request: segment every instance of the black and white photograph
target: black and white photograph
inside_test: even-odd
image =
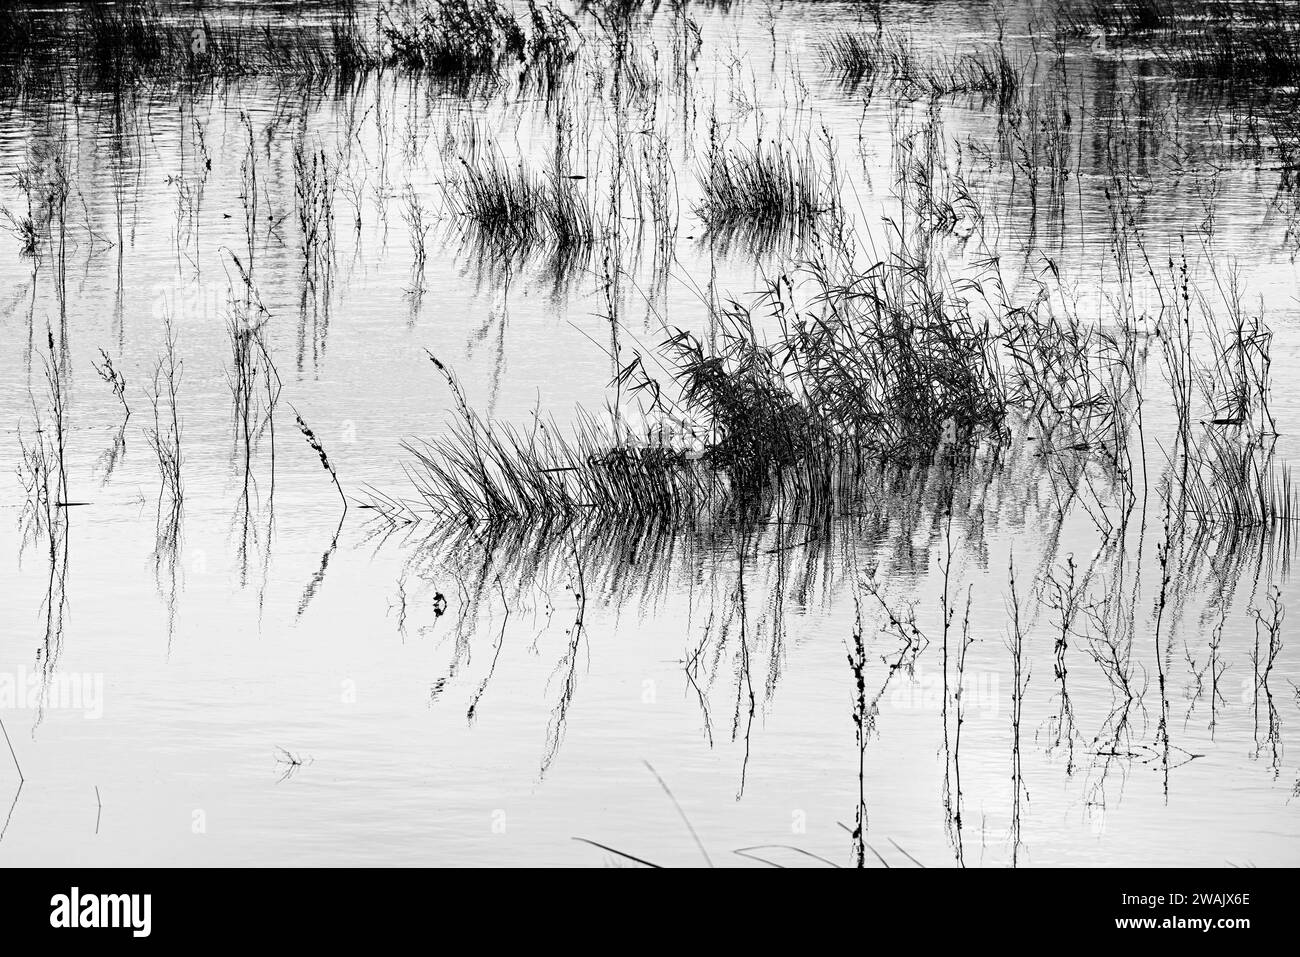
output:
[[[149,898],[118,894],[111,875],[223,869],[325,871],[465,868],[906,870],[959,899],[989,879],[1047,894],[1056,872],[1193,869],[1196,882],[1108,881],[1093,916],[1117,938],[1128,924],[1249,936],[1252,904],[1221,878],[1300,865],[1300,590],[1292,569],[1300,543],[1300,2],[1289,0],[53,0],[0,6],[0,875],[43,868],[61,889],[24,922],[148,937]]]

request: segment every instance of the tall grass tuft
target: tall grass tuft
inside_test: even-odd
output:
[[[684,453],[661,448],[639,449],[619,444],[612,427],[585,413],[570,436],[563,436],[553,423],[538,422],[530,432],[489,423],[471,410],[453,371],[430,352],[429,357],[452,391],[458,411],[457,421],[444,437],[404,445],[417,461],[410,473],[422,504],[435,514],[454,516],[472,523],[563,520],[584,514],[658,514],[683,516],[689,514],[706,493],[709,477],[693,466]]]
[[[786,240],[799,240],[807,238],[820,217],[831,209],[831,202],[818,178],[816,162],[809,149],[799,149],[769,141],[759,143],[754,149],[712,150],[706,164],[697,172],[703,197],[694,208],[710,234],[725,246],[737,239],[747,239],[760,249],[779,245]]]
[[[526,44],[525,34],[508,7],[493,0],[435,0],[415,13],[402,13],[395,21],[391,10],[385,10],[386,21],[380,29],[387,46],[386,59],[390,64],[446,77],[461,77],[495,70],[505,56],[523,57]]]
[[[541,257],[557,280],[587,263],[597,239],[595,213],[581,179],[562,174],[554,164],[539,172],[528,168],[521,162],[512,164],[494,148],[474,145],[461,160],[462,174],[447,185],[450,209],[470,228],[472,240],[488,255],[515,263]]]
[[[993,97],[1002,103],[1008,102],[1020,87],[1025,68],[1011,60],[1000,43],[979,50],[932,58],[923,57],[909,37],[883,32],[870,33],[841,31],[821,45],[821,57],[827,69],[852,90],[865,86],[868,92],[882,86],[914,98],[975,94]]]

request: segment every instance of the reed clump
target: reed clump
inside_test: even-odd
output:
[[[48,10],[9,4],[0,25],[0,81],[9,86],[63,87],[71,81],[114,87],[155,80],[186,82],[205,78],[256,75],[288,75],[300,81],[344,76],[381,65],[381,50],[347,3],[329,26],[264,21],[255,15],[214,21],[190,5],[158,0],[126,0],[113,4],[89,3]]]
[[[919,52],[909,37],[889,32],[862,32],[840,31],[821,45],[821,56],[826,68],[852,90],[864,87],[869,94],[879,86],[913,98],[939,97],[963,94],[982,94],[1006,103],[1021,86],[1024,67],[1013,62],[1001,44],[947,56],[928,57]]]
[[[832,205],[818,176],[816,161],[809,151],[766,140],[752,148],[714,149],[698,175],[703,196],[694,209],[711,234],[724,241],[739,237],[749,238],[760,248],[772,247],[784,238],[806,238],[821,217],[832,209]]]
[[[1296,23],[1294,9],[1288,17],[1260,17],[1241,22],[1230,20],[1171,35],[1163,46],[1162,57],[1176,75],[1207,81],[1238,82],[1275,87],[1292,85],[1300,67],[1300,24]]]
[[[67,160],[61,148],[53,144],[38,144],[30,149],[25,160],[12,174],[14,186],[22,198],[22,206],[15,208],[0,205],[0,218],[5,219],[4,227],[18,240],[20,256],[38,263],[42,260],[42,246],[53,247],[57,245],[55,237],[72,187]],[[58,251],[50,247],[51,256]]]
[[[1281,529],[1290,537],[1290,525],[1300,519],[1300,488],[1293,479],[1291,468],[1285,463],[1276,463],[1268,447],[1241,441],[1240,437],[1212,428],[1205,430],[1202,440],[1191,454],[1192,466],[1181,476],[1179,489],[1186,514],[1199,523],[1224,527],[1231,532]]]
[[[822,57],[828,68],[843,80],[845,84],[854,89],[864,84],[870,87],[879,70],[884,67],[879,39],[875,34],[859,32],[841,31],[833,36],[822,45]]]
[[[1170,259],[1169,270],[1176,287],[1170,310],[1159,331],[1165,378],[1168,383],[1178,429],[1170,459],[1166,492],[1180,528],[1184,522],[1221,531],[1230,537],[1279,533],[1289,542],[1292,524],[1300,518],[1300,496],[1287,463],[1275,460],[1276,424],[1270,406],[1273,333],[1262,316],[1246,310],[1238,273],[1211,268],[1220,300],[1214,302],[1191,282],[1185,262],[1180,265]],[[1198,342],[1208,346],[1208,350],[1196,348]]]
[[[461,161],[462,175],[448,184],[448,200],[454,214],[470,227],[475,241],[488,252],[517,262],[539,256],[548,260],[557,274],[567,273],[588,259],[597,239],[596,215],[581,178],[563,174],[553,165],[539,172],[528,168],[521,162],[512,163],[496,149],[474,148]]]
[[[580,43],[579,31],[574,20],[561,10],[551,5],[540,6],[533,0],[528,0],[529,27],[526,49],[528,69],[534,78],[553,86],[557,84],[563,71],[576,57]]]
[[[553,79],[576,55],[579,37],[574,21],[558,9],[529,0],[526,19],[515,15],[509,4],[493,0],[428,0],[417,5],[383,5],[374,19],[360,16],[353,0],[337,5],[327,20],[292,20],[256,11],[214,19],[177,0],[124,0],[116,3],[88,3],[48,9],[26,4],[7,5],[0,13],[0,88],[49,90],[88,86],[115,88],[146,82],[193,82],[254,76],[275,76],[307,84],[341,81],[384,68],[407,70],[446,79],[470,80],[494,74],[513,59]]]
[[[689,333],[678,333],[669,342],[682,403],[695,415],[713,424],[718,437],[710,456],[756,464],[763,469],[797,462],[828,462],[845,453],[881,460],[911,461],[928,457],[945,441],[1000,426],[1007,404],[997,365],[995,332],[979,319],[938,272],[901,250],[866,269],[837,274],[827,263],[812,263],[801,276],[807,300],[795,302],[793,281],[775,282],[750,305],[730,304],[718,317],[722,331],[716,346],[708,347]],[[760,339],[754,318],[761,313],[773,319],[780,332],[769,341]]]
[[[1271,0],[1247,4],[1227,4],[1214,0],[1129,0],[1119,3],[1100,0],[1066,3],[1058,13],[1058,29],[1061,34],[1091,37],[1094,51],[1105,52],[1111,44],[1138,44],[1151,51],[1178,77],[1212,83],[1242,83],[1276,87],[1292,85],[1300,60],[1300,29],[1293,4]]]
[[[1059,7],[1057,21],[1058,29],[1078,35],[1093,36],[1098,34],[1119,38],[1128,38],[1171,30],[1180,20],[1188,21],[1203,14],[1209,4],[1202,0],[1125,0],[1070,0]]]
[[[386,47],[386,61],[391,64],[444,76],[467,75],[495,69],[505,56],[523,57],[526,41],[524,32],[508,8],[494,0],[436,0],[413,13],[409,13],[396,20],[388,13],[388,20],[380,28]]]
[[[562,520],[581,514],[689,514],[706,490],[711,477],[688,461],[685,453],[659,448],[639,449],[619,442],[612,426],[584,413],[568,437],[552,423],[538,421],[529,432],[487,421],[471,409],[452,370],[430,352],[429,358],[451,389],[457,408],[457,419],[447,433],[429,440],[408,442],[404,447],[416,460],[409,470],[420,504],[431,513],[479,523]]]
[[[696,424],[698,440],[688,446],[628,430],[622,409],[611,409],[608,422],[583,412],[571,436],[540,420],[528,432],[485,420],[471,410],[451,370],[438,359],[432,359],[452,389],[458,411],[456,423],[445,436],[406,445],[416,461],[409,471],[424,510],[473,522],[552,519],[582,514],[686,516],[721,499],[755,499],[779,492],[817,509],[830,504],[871,463],[927,462],[941,449],[999,429],[1007,404],[996,368],[994,334],[934,272],[898,255],[867,270],[836,278],[827,265],[808,267],[801,280],[816,290],[805,303],[795,304],[790,279],[777,281],[751,305],[732,303],[715,311],[716,338],[707,343],[688,331],[672,331],[659,355],[666,382],[651,377],[638,356],[617,377],[622,395],[650,400],[650,413]],[[766,314],[782,332],[770,341],[760,335],[755,316]]]

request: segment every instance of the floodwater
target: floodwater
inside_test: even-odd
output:
[[[995,254],[1012,297],[1029,297],[1050,270],[1103,329],[1123,298],[1154,314],[1146,266],[1116,270],[1115,192],[1123,192],[1128,255],[1166,277],[1182,257],[1211,299],[1234,273],[1246,310],[1270,325],[1275,461],[1300,457],[1296,198],[1273,149],[1268,117],[1282,93],[1201,90],[1136,50],[1091,50],[1086,35],[1054,48],[1033,7],[1011,7],[1002,37],[1014,61],[1039,56],[1037,82],[1066,90],[1068,179],[1056,203],[1030,204],[1032,119],[1005,151],[998,107],[979,94],[923,99],[845,85],[821,63],[818,47],[837,28],[874,29],[861,4],[743,2],[688,7],[701,43],[667,4],[633,35],[638,82],[614,88],[605,35],[583,14],[580,64],[555,99],[514,83],[468,91],[395,70],[321,88],[264,76],[190,86],[166,82],[0,98],[0,205],[22,211],[21,170],[63,164],[70,188],[34,259],[16,234],[0,235],[1,355],[0,717],[12,749],[0,749],[0,862],[18,865],[597,865],[633,856],[661,864],[853,864],[853,824],[862,793],[868,866],[1293,865],[1300,863],[1300,768],[1291,745],[1300,699],[1292,624],[1300,610],[1285,527],[1160,558],[1166,515],[1158,487],[1174,427],[1156,344],[1146,369],[1145,469],[1118,548],[1095,519],[1117,524],[1123,503],[1104,478],[1048,463],[1023,439],[960,475],[950,527],[935,504],[942,477],[916,469],[819,537],[779,523],[741,531],[721,513],[685,529],[589,527],[543,536],[480,533],[428,516],[394,528],[370,496],[414,499],[403,442],[445,432],[457,405],[426,350],[455,370],[470,408],[525,429],[537,414],[561,426],[614,400],[614,359],[652,353],[672,326],[707,332],[709,301],[742,300],[801,256],[796,245],[710,236],[695,213],[710,142],[752,147],[759,138],[807,147],[825,171],[833,154],[843,204],[865,242],[883,248],[901,215],[897,174],[902,139],[937,135],[951,171],[959,161],[983,210],[981,231],[955,230],[941,245],[951,273],[979,272]],[[604,224],[593,252],[576,265],[484,247],[457,217],[447,189],[475,147],[542,164],[559,151]],[[249,265],[266,314],[265,343],[281,385],[272,423],[247,446],[234,411],[231,327]],[[998,26],[983,3],[889,5],[885,24],[936,57],[993,42]],[[148,435],[156,426],[149,396],[171,324],[177,363],[183,507],[174,510]],[[56,533],[31,522],[24,455],[54,428],[53,368],[64,409],[65,489]],[[333,225],[322,259],[307,268],[300,186],[318,157]],[[856,620],[865,639],[869,688],[882,688],[860,775],[850,652]],[[1083,606],[1115,599],[1116,609],[1081,612],[1059,658],[1060,613],[1051,596],[1074,562]],[[928,642],[905,653],[888,614],[911,606]],[[297,413],[324,446],[349,508],[296,424]],[[1124,694],[1105,660],[1110,640],[1126,647]],[[98,372],[103,352],[125,379],[124,406]],[[1285,610],[1277,655],[1269,651],[1270,593]],[[666,186],[663,214],[646,198],[657,175]],[[943,652],[944,589],[956,615]],[[962,620],[971,640],[958,678]]]

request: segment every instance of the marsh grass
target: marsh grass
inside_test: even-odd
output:
[[[435,0],[412,13],[400,10],[395,21],[391,8],[384,11],[385,20],[380,29],[388,49],[386,58],[389,63],[442,76],[466,76],[495,70],[504,57],[522,58],[527,43],[524,33],[507,6],[492,0]]]
[[[107,484],[117,467],[126,455],[126,431],[132,412],[126,396],[127,384],[125,377],[105,350],[100,349],[101,362],[92,362],[92,367],[101,380],[109,387],[122,409],[123,417],[113,434],[111,443],[97,459],[96,468],[101,475],[101,485]]]
[[[56,518],[55,507],[57,492],[50,478],[56,473],[52,463],[54,457],[45,439],[38,419],[37,426],[31,439],[25,437],[21,428],[17,433],[19,463],[16,473],[24,495],[18,521],[21,541],[24,549],[55,527]]]
[[[863,272],[835,279],[826,265],[806,269],[798,281],[815,289],[802,307],[793,303],[791,279],[778,280],[753,303],[720,305],[713,317],[718,333],[709,344],[688,331],[672,330],[654,362],[666,372],[662,381],[650,375],[639,355],[623,365],[616,380],[628,401],[649,402],[648,412],[698,424],[703,441],[699,448],[662,442],[653,433],[629,434],[620,408],[600,418],[582,411],[570,436],[539,420],[527,431],[485,420],[470,409],[451,369],[431,355],[454,395],[458,412],[454,426],[443,436],[406,446],[416,459],[409,472],[425,510],[474,522],[538,521],[583,514],[657,514],[677,518],[720,498],[790,495],[813,511],[827,507],[868,463],[927,461],[940,447],[999,429],[1006,403],[994,362],[994,337],[935,272],[899,256]],[[781,331],[770,343],[757,332],[759,314]]]
[[[823,44],[821,55],[826,67],[836,75],[852,90],[864,85],[871,89],[878,74],[886,65],[881,55],[881,44],[876,34],[843,31],[835,34]]]
[[[327,472],[338,493],[342,506],[342,516],[346,516],[348,508],[348,503],[338,478],[337,473],[329,458],[326,450],[322,441],[308,425],[296,408],[293,408],[296,422],[300,432],[311,450],[316,453],[323,470]]]
[[[322,284],[327,295],[335,248],[334,207],[338,173],[324,151],[307,151],[299,140],[294,146],[293,159],[295,206],[300,231],[304,282],[313,289]],[[255,178],[251,188],[256,189]]]
[[[1026,657],[1027,623],[1023,620],[1020,601],[1017,595],[1014,556],[1009,560],[1008,573],[1009,594],[1006,600],[1009,624],[1007,642],[1012,664],[1011,723],[1012,742],[1011,771],[1013,793],[1011,826],[1012,858],[1013,867],[1018,861],[1022,837],[1022,802],[1030,800],[1023,773],[1021,739],[1024,702],[1030,677],[1030,667]]]
[[[1272,333],[1262,315],[1247,313],[1243,306],[1239,274],[1234,270],[1220,284],[1225,317],[1219,321],[1212,312],[1212,306],[1202,296],[1202,311],[1210,320],[1204,323],[1211,353],[1211,362],[1202,363],[1198,382],[1211,417],[1208,424],[1218,426],[1250,425],[1259,436],[1276,435],[1276,422],[1269,407]]]
[[[702,182],[700,214],[712,231],[805,232],[802,260],[742,301],[705,301],[708,335],[666,326],[658,348],[628,355],[612,350],[616,398],[600,416],[580,411],[577,426],[561,435],[554,422],[539,419],[523,430],[471,412],[448,367],[434,360],[457,396],[457,420],[447,435],[408,445],[419,510],[492,526],[512,522],[559,522],[586,515],[654,515],[672,524],[699,507],[790,496],[812,514],[826,515],[873,467],[913,465],[1005,446],[1008,415],[1028,430],[1038,456],[1058,457],[1063,474],[1097,461],[1129,504],[1149,485],[1142,411],[1147,339],[1131,290],[1139,276],[1152,282],[1163,307],[1155,325],[1177,427],[1166,487],[1181,497],[1178,521],[1211,530],[1213,540],[1286,529],[1298,506],[1289,470],[1264,462],[1258,439],[1275,431],[1268,402],[1271,332],[1246,308],[1234,274],[1211,275],[1223,303],[1196,289],[1185,261],[1157,277],[1129,204],[1128,158],[1114,155],[1107,197],[1116,225],[1110,248],[1123,285],[1111,323],[1081,313],[1052,262],[1038,276],[1021,276],[1013,295],[983,234],[984,212],[959,163],[942,159],[949,147],[931,110],[921,128],[908,133],[895,123],[895,189],[902,213],[888,224],[885,253],[856,239],[833,202],[835,171],[820,175],[810,153],[761,137],[752,151],[723,151],[714,122]],[[480,151],[454,188],[453,208],[502,248],[528,248],[545,238],[561,247],[588,232],[556,224],[588,219],[566,214],[557,194],[562,178],[538,176],[490,151]],[[674,447],[622,426],[637,415],[671,416],[699,427],[699,447]],[[1069,149],[1056,142],[1021,144],[1027,166],[1049,165],[1055,193],[1070,170]],[[1070,106],[1062,90],[1012,104],[1022,125],[1043,126]],[[952,276],[941,243],[954,238],[971,249],[971,271]],[[1110,519],[1096,512],[1099,530],[1111,535]],[[1229,442],[1223,431],[1249,426]]]
[[[227,372],[232,398],[232,422],[234,438],[234,454],[238,457],[242,477],[240,507],[244,527],[248,529],[254,486],[254,459],[264,437],[269,437],[270,453],[270,487],[273,495],[275,476],[275,414],[282,388],[282,381],[272,357],[266,336],[267,315],[257,299],[255,308],[249,308],[237,301],[228,327],[231,349],[231,364]]]
[[[1296,485],[1289,465],[1275,462],[1271,450],[1241,435],[1208,427],[1191,455],[1191,468],[1179,474],[1180,499],[1188,516],[1199,522],[1220,525],[1232,530],[1273,529],[1300,521],[1300,486]]]
[[[710,234],[724,249],[741,240],[759,250],[769,250],[789,241],[806,239],[819,219],[833,209],[832,193],[819,178],[817,162],[810,147],[800,148],[774,141],[760,141],[754,148],[712,149],[706,163],[697,172],[702,196],[694,210]]]
[[[1094,50],[1105,51],[1110,43],[1152,51],[1174,76],[1203,83],[1289,87],[1300,64],[1300,28],[1294,4],[1272,0],[1233,5],[1215,0],[1130,0],[1118,3],[1101,0],[1064,3],[1056,17],[1060,34],[1091,37]]]
[[[979,50],[931,58],[924,56],[908,36],[887,32],[862,32],[840,31],[822,43],[820,52],[825,68],[851,90],[885,88],[913,98],[954,96],[960,94],[981,94],[1005,103],[1021,86],[1025,65],[1013,62],[1000,42]]]
[[[47,328],[46,340],[48,351],[41,359],[47,392],[43,410],[32,395],[35,426],[29,441],[20,430],[17,438],[20,458],[17,474],[25,495],[18,522],[24,548],[43,536],[49,543],[51,558],[55,556],[63,536],[69,492],[67,462],[69,385],[62,359],[56,348],[53,332]]]
[[[12,172],[14,186],[22,198],[22,206],[17,209],[0,206],[0,218],[4,219],[6,229],[19,241],[19,255],[39,264],[43,258],[42,249],[46,249],[50,258],[57,256],[59,248],[55,233],[60,226],[71,187],[66,155],[62,145],[53,143],[40,143],[30,148],[24,162]]]
[[[1113,461],[1121,455],[1128,435],[1128,416],[1135,399],[1136,374],[1133,339],[1123,330],[1107,331],[1087,322],[1072,311],[1047,308],[1044,292],[1025,306],[1011,308],[1000,338],[1002,349],[1009,360],[1005,367],[1008,399],[1037,425],[1041,439],[1049,448],[1105,452]]]
[[[184,503],[182,425],[178,402],[183,375],[183,363],[178,354],[176,333],[171,318],[168,314],[163,321],[164,344],[162,353],[155,363],[150,383],[146,390],[152,413],[151,422],[145,429],[146,440],[154,455],[161,483],[156,506],[154,548],[152,557],[156,587],[166,606],[169,647],[174,636],[176,624],[180,558],[182,547]]]
[[[486,421],[470,408],[452,370],[430,353],[429,358],[451,389],[459,415],[446,433],[433,439],[404,444],[416,461],[408,471],[422,507],[435,514],[455,516],[472,523],[560,520],[587,513],[689,515],[711,484],[709,475],[688,462],[685,453],[656,448],[638,449],[621,446],[612,427],[584,412],[571,434],[565,436],[555,424],[539,421],[528,432]]]
[[[865,868],[865,836],[867,825],[867,812],[865,796],[865,756],[871,720],[866,688],[867,655],[864,641],[860,602],[855,602],[855,617],[847,659],[853,678],[852,714],[857,750],[857,799],[852,833],[854,865],[858,868]]]
[[[1166,477],[1167,507],[1174,509],[1173,525],[1189,523],[1218,529],[1227,543],[1281,532],[1283,551],[1288,553],[1292,526],[1300,517],[1300,495],[1288,464],[1275,461],[1276,424],[1269,406],[1272,332],[1261,316],[1246,311],[1237,271],[1212,269],[1213,291],[1206,292],[1191,280],[1186,262],[1169,259],[1169,272],[1173,289],[1160,331],[1162,362],[1177,425]]]
[[[73,83],[118,88],[147,81],[188,82],[215,77],[278,75],[307,83],[375,68],[383,61],[376,45],[362,30],[349,8],[327,29],[303,24],[259,22],[255,14],[236,21],[211,19],[187,5],[161,0],[127,0],[119,3],[85,3],[62,10],[45,11],[25,5],[10,5],[0,43],[0,76],[12,87],[58,88]],[[31,37],[41,37],[42,43],[30,44]]]
[[[1057,28],[1081,36],[1092,36],[1099,32],[1103,35],[1118,38],[1128,38],[1171,30],[1179,20],[1188,20],[1201,15],[1210,4],[1202,0],[1092,0],[1069,0],[1061,5],[1057,13]]]
[[[1271,20],[1263,18],[1243,24],[1230,21],[1174,35],[1161,57],[1176,75],[1204,81],[1241,82],[1275,87],[1292,85],[1300,68],[1300,26],[1293,11],[1290,17]]]
[[[516,629],[523,588],[562,571],[574,613],[553,683],[561,689],[542,769],[554,758],[579,677],[587,604],[647,608],[715,576],[719,540],[738,541],[737,579],[755,567],[779,580],[777,601],[746,604],[743,578],[723,601],[722,626],[702,640],[687,665],[712,746],[708,695],[720,678],[736,678],[732,739],[755,715],[765,633],[772,639],[769,701],[780,670],[779,626],[762,618],[787,595],[806,610],[812,582],[843,578],[843,554],[886,537],[901,542],[898,578],[916,582],[946,515],[947,551],[941,565],[945,751],[950,700],[957,714],[951,754],[956,789],[949,820],[961,855],[963,679],[971,638],[969,589],[950,694],[948,649],[960,608],[951,592],[953,488],[936,503],[934,474],[957,475],[983,452],[993,461],[1013,444],[1005,424],[1012,416],[1025,471],[989,468],[990,485],[1013,486],[1016,523],[1039,513],[1037,478],[1065,476],[1064,499],[1096,479],[1094,456],[1120,457],[1138,378],[1135,314],[1127,304],[1110,317],[1058,306],[1061,290],[1021,268],[1012,304],[987,249],[973,277],[947,273],[960,224],[981,221],[977,201],[936,157],[948,147],[933,126],[893,143],[900,214],[880,247],[843,243],[835,178],[808,145],[761,137],[753,149],[713,150],[700,168],[702,217],[719,248],[738,237],[762,249],[791,236],[805,244],[758,293],[728,302],[712,283],[689,320],[700,333],[667,327],[654,355],[611,354],[618,397],[598,414],[580,411],[572,428],[539,415],[522,428],[473,411],[451,368],[429,356],[452,393],[456,413],[449,431],[405,444],[416,501],[383,500],[374,507],[389,518],[434,514],[464,593],[487,582]],[[452,212],[491,259],[585,263],[606,234],[633,237],[649,217],[665,260],[673,249],[672,110],[657,115],[657,59],[621,47],[615,75],[631,136],[616,139],[620,167],[609,208],[592,208],[601,191],[570,165],[604,132],[585,126],[544,165],[509,161],[498,151],[470,149],[447,187]],[[1276,466],[1262,438],[1277,430],[1269,404],[1271,331],[1232,295],[1223,316],[1192,328],[1189,303],[1210,304],[1183,292],[1184,305],[1158,325],[1180,439],[1171,457],[1171,492],[1192,532],[1236,547],[1234,535],[1286,528],[1300,506],[1289,469]],[[932,59],[879,32],[832,38],[830,59],[846,80],[918,97],[970,94],[1011,98],[1018,115],[999,114],[1005,157],[1032,182],[1065,183],[1063,98],[1027,98],[1019,70],[999,47],[948,59]],[[511,27],[501,4],[441,3],[394,40],[391,65],[433,75],[494,77],[514,65],[555,82],[574,55],[573,20],[529,3],[530,32]],[[1131,654],[1139,571],[1132,604],[1097,598],[1088,571],[1077,578],[1072,556],[1048,599],[1060,614],[1051,651],[1055,696],[1048,748],[1066,748],[1072,771],[1076,730],[1069,686],[1089,654],[1126,709],[1144,665]],[[265,316],[251,282],[255,247],[273,270],[281,256],[261,237],[288,177],[277,162],[259,191],[251,123],[244,195],[248,249],[243,310],[229,328],[234,419],[246,473],[258,435],[269,430],[280,386],[263,337]],[[328,284],[333,255],[332,203],[340,165],[298,139],[292,160],[304,288]],[[166,352],[153,373],[151,441],[172,508],[159,527],[160,554],[170,541],[173,598],[181,480],[178,360],[170,324]],[[879,698],[866,685],[878,662],[858,609],[848,651],[859,769],[853,858],[864,863],[867,814],[863,766]],[[37,260],[61,224],[67,194],[50,165],[34,166],[12,224],[23,254]],[[1008,568],[1011,661],[1015,854],[1020,846],[1022,717],[1035,641]],[[97,69],[120,76],[156,74],[184,51],[141,34],[129,8],[121,20],[95,28],[107,41]],[[334,68],[269,37],[230,49],[213,33],[198,70],[284,69],[312,75]],[[22,455],[46,526],[59,520],[63,400],[54,399],[55,420]],[[1178,569],[1201,545],[1170,549],[1182,519],[1166,527],[1156,636],[1174,627]],[[409,185],[400,197],[415,259],[414,285],[421,288],[430,213]],[[958,515],[978,562],[988,557],[984,517],[1004,515],[969,482],[970,506]],[[924,645],[914,609],[893,610],[870,584],[890,632],[907,648]],[[298,429],[337,489],[345,516],[349,503],[321,437],[295,412]],[[698,444],[665,439],[663,427],[633,428],[627,422],[646,412],[696,428]],[[1280,616],[1259,620],[1256,675],[1269,676]],[[317,592],[340,539],[337,530],[298,606],[301,615]],[[106,355],[98,371],[126,408],[125,383]],[[612,287],[627,261],[613,243],[600,277]],[[343,58],[354,63],[383,62],[382,47],[353,46]],[[1115,240],[1117,267],[1128,279],[1144,265]],[[654,5],[605,4],[608,17],[631,19]],[[1125,718],[1093,743],[1116,754]],[[1109,212],[1135,235],[1137,214],[1118,204]],[[473,643],[473,621],[456,634],[456,655]],[[608,318],[614,339],[628,331],[611,305]],[[489,669],[468,710],[473,717],[493,672]],[[381,172],[376,194],[403,179]],[[1222,672],[1215,644],[1210,665],[1215,687]],[[338,50],[358,37],[342,31],[332,41]],[[1107,529],[1103,549],[1125,534]],[[903,651],[887,673],[908,667]]]
[[[1266,589],[1263,602],[1248,611],[1254,620],[1254,645],[1251,655],[1253,670],[1253,693],[1254,735],[1256,746],[1255,756],[1259,757],[1267,744],[1271,751],[1271,765],[1276,773],[1281,758],[1281,721],[1269,680],[1283,646],[1282,627],[1286,614],[1281,587],[1274,585]],[[1266,731],[1261,741],[1259,717],[1261,700],[1261,691],[1267,719]],[[1261,653],[1261,638],[1264,638],[1264,647]]]
[[[183,376],[183,363],[177,351],[177,338],[170,317],[164,317],[164,349],[155,363],[147,393],[152,415],[151,425],[146,429],[146,439],[154,453],[162,487],[160,497],[160,513],[164,497],[168,501],[173,512],[179,512],[184,498],[183,478],[182,427],[178,404],[178,397]]]
[[[408,182],[403,190],[401,216],[406,225],[413,254],[412,273],[412,281],[409,291],[417,301],[424,290],[424,275],[427,259],[427,243],[428,235],[433,225],[429,218],[429,214],[412,185]]]
[[[545,92],[559,88],[563,81],[565,70],[573,64],[582,43],[581,35],[576,22],[563,11],[552,4],[540,5],[534,0],[528,0],[529,29],[526,44],[526,79]]]
[[[46,90],[78,86],[123,87],[147,82],[186,83],[254,76],[275,76],[307,87],[346,83],[358,76],[385,68],[403,70],[468,84],[484,78],[495,81],[497,71],[512,60],[555,83],[576,54],[578,36],[575,23],[560,10],[529,1],[526,21],[518,19],[509,5],[493,0],[427,0],[417,5],[383,5],[375,18],[362,17],[351,0],[336,7],[326,22],[268,17],[251,8],[237,17],[212,18],[176,0],[126,0],[116,3],[88,3],[50,10],[27,4],[8,4],[0,15],[0,83],[9,88]]]
[[[506,261],[521,263],[540,259],[558,283],[588,263],[598,240],[597,214],[584,186],[585,178],[561,172],[553,163],[539,173],[520,162],[511,163],[497,148],[474,143],[461,161],[462,173],[447,185],[448,203],[454,215],[468,227],[471,241],[484,252]]]
[[[126,397],[126,379],[119,369],[115,367],[111,358],[105,350],[100,349],[101,362],[92,363],[95,372],[108,386],[121,405],[124,413],[124,423],[130,418],[131,410]]]

